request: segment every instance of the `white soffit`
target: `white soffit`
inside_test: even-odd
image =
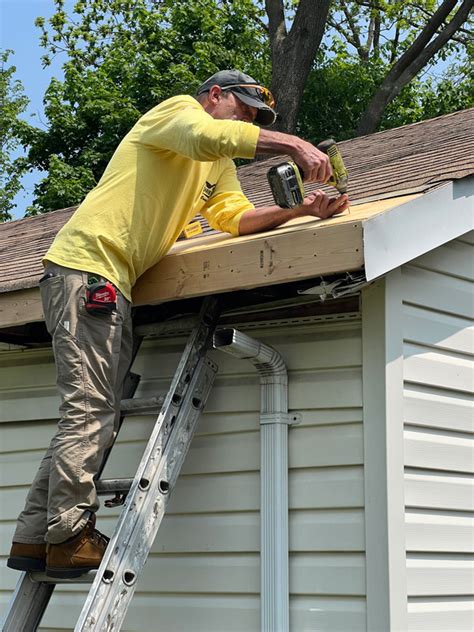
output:
[[[365,267],[367,280],[371,281],[431,250],[474,229],[474,175],[447,184],[390,210],[363,221],[363,232]]]

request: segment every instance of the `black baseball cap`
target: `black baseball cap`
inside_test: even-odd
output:
[[[257,108],[256,122],[263,126],[270,126],[275,122],[277,114],[274,109],[274,100],[269,90],[260,84],[250,76],[235,69],[219,71],[210,77],[198,88],[197,95],[207,92],[215,85],[220,86],[222,90],[229,90],[244,103],[252,107]]]

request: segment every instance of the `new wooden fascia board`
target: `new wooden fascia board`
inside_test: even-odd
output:
[[[255,236],[238,244],[236,239],[220,239],[216,244],[211,236],[205,245],[167,255],[160,263],[142,276],[134,289],[134,305],[154,304],[190,297],[261,286],[334,273],[359,269],[363,263],[361,221],[351,221],[343,224],[281,233],[277,235],[267,233],[261,237]],[[0,295],[0,329],[44,320],[39,288],[4,293]]]
[[[39,288],[35,287],[30,289],[7,292],[0,295],[0,328],[12,327],[22,325],[33,322],[38,322],[44,320],[43,312]]]
[[[360,221],[350,221],[343,224],[323,227],[307,227],[303,230],[274,233],[266,233],[262,236],[253,235],[250,239],[229,239],[203,248],[171,253],[141,277],[134,288],[133,296],[134,304],[138,305],[159,303],[179,298],[207,295],[220,292],[251,288],[309,278],[320,275],[359,269],[363,263],[362,240],[362,226]]]

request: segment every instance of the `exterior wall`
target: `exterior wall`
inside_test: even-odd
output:
[[[141,579],[123,629],[128,631],[161,630],[168,632],[257,632],[259,628],[259,383],[251,364],[214,351],[219,373],[166,516]],[[344,322],[322,322],[246,331],[278,349],[289,367],[289,410],[302,412],[302,424],[289,430],[290,498],[290,628],[296,632],[315,630],[366,630],[365,588],[363,447],[360,322],[355,317]],[[0,352],[1,490],[0,555],[5,562],[16,517],[55,425],[57,405],[54,384],[54,368],[49,350]],[[143,347],[133,369],[143,375],[138,395],[144,396],[163,392],[177,364],[185,339],[149,341]],[[104,477],[133,475],[154,420],[152,416],[128,417]],[[71,630],[88,588],[76,585],[57,587],[40,630]],[[1,564],[1,600],[4,607],[18,575]],[[111,533],[118,510],[103,509],[97,524],[105,533]]]
[[[471,630],[474,624],[473,605],[474,583],[474,548],[473,513],[474,507],[472,434],[474,422],[472,399],[474,377],[472,359],[474,349],[473,326],[473,276],[474,232],[418,258],[402,268],[404,361],[404,421],[405,501],[408,613],[408,630],[451,631]]]

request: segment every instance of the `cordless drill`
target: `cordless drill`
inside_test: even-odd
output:
[[[292,161],[288,161],[277,165],[269,169],[267,176],[272,193],[276,204],[284,208],[291,208],[301,205],[305,197],[303,180],[304,176],[302,169]],[[318,143],[317,148],[328,155],[332,168],[333,174],[327,183],[332,185],[342,194],[347,192],[348,180],[348,173],[345,167],[343,160],[336,143],[332,138]]]

